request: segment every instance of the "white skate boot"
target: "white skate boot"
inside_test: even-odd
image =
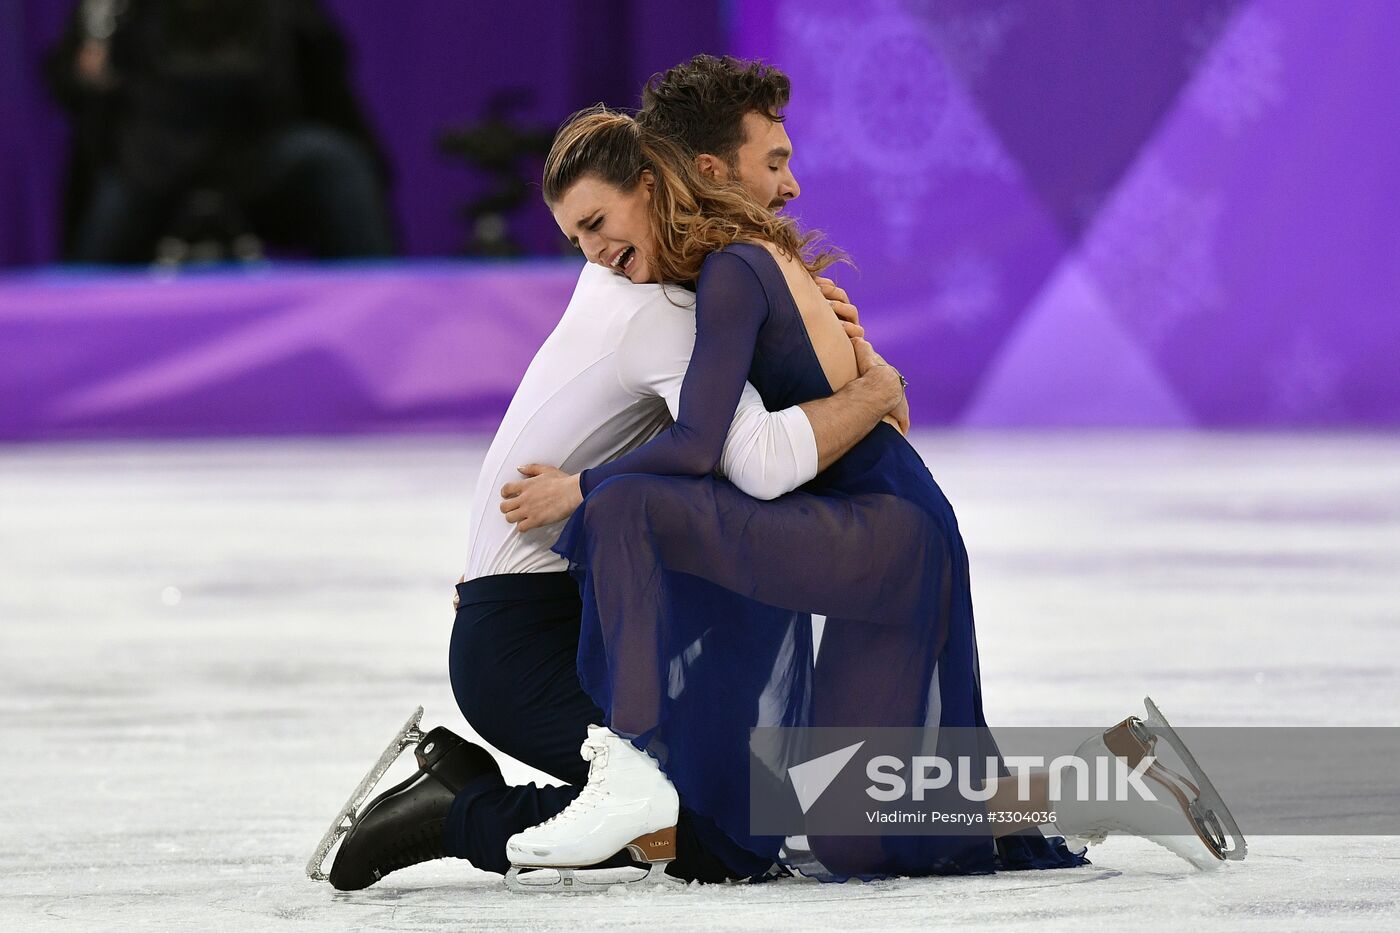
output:
[[[1076,788],[1067,785],[1059,801],[1052,800],[1059,830],[1088,844],[1099,844],[1111,832],[1137,835],[1158,843],[1203,871],[1219,867],[1222,861],[1244,859],[1247,845],[1235,821],[1214,787],[1150,698],[1145,698],[1148,719],[1132,717],[1081,744],[1075,755],[1089,764],[1089,793],[1076,795]],[[1164,739],[1192,773],[1192,778],[1185,777],[1156,760],[1158,738]],[[1130,787],[1126,776],[1150,756],[1152,761],[1139,772],[1142,785],[1157,799],[1148,801]],[[1095,766],[1101,758],[1109,762],[1106,771]]]
[[[581,793],[566,809],[545,822],[513,836],[507,841],[507,855],[513,866],[506,876],[507,887],[520,894],[547,891],[574,892],[640,881],[665,881],[664,864],[676,858],[676,827],[679,805],[676,790],[651,757],[602,726],[591,726],[580,755],[590,762],[588,781]],[[610,872],[603,881],[575,875],[574,870],[598,865],[625,849],[638,862],[651,866],[645,877],[621,878]],[[520,878],[520,869],[557,869],[559,880],[546,883]]]

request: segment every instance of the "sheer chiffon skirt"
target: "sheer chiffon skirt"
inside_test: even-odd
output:
[[[893,428],[884,425],[803,489],[772,501],[756,501],[719,479],[623,474],[598,485],[565,527],[555,550],[568,559],[585,606],[577,664],[583,688],[609,717],[609,726],[658,759],[684,804],[755,856],[787,863],[828,880],[1079,865],[1085,860],[1034,830],[998,841],[982,836],[890,836],[810,838],[811,854],[797,857],[783,849],[784,839],[750,832],[750,729],[756,726],[984,726],[966,555],[951,507],[916,453]],[[814,667],[810,612],[827,616],[819,659]],[[792,761],[775,763],[775,776],[801,761],[795,746]]]

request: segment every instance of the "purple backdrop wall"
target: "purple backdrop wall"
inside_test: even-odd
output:
[[[861,269],[849,281],[875,336],[895,363],[918,376],[910,394],[923,417],[966,424],[1400,424],[1400,162],[1400,125],[1393,117],[1393,89],[1400,84],[1400,4],[1379,0],[1333,4],[1303,0],[1157,0],[1149,5],[1083,0],[895,2],[891,0],[780,0],[740,4],[736,50],[768,57],[790,73],[795,86],[788,122],[804,192],[795,210],[851,252]]]
[[[459,235],[451,214],[475,181],[432,153],[431,133],[476,107],[492,87],[535,80],[541,120],[598,97],[630,102],[643,75],[717,43],[780,64],[795,81],[789,122],[803,194],[794,211],[850,251],[859,270],[843,272],[878,346],[910,376],[915,419],[926,425],[1398,426],[1400,413],[1400,137],[1391,99],[1400,71],[1390,38],[1400,34],[1400,4],[1382,0],[1158,0],[1150,5],[1084,0],[731,0],[728,39],[713,8],[685,23],[638,1],[622,29],[593,9],[571,23],[542,15],[540,6],[491,7],[488,42],[475,4],[419,0],[392,11],[379,4],[332,0],[358,41],[364,94],[395,149],[401,214],[415,252],[448,249]],[[489,425],[567,296],[568,271],[527,265],[455,272],[417,281],[418,266],[389,270],[215,276],[170,284],[136,277],[71,281],[40,274],[0,278],[0,350],[10,378],[0,380],[0,437],[205,433],[199,404],[215,404],[237,431],[324,431]],[[46,259],[61,126],[34,94],[20,93],[26,73],[8,53],[0,56],[4,125],[34,127],[34,133],[0,133],[0,256]],[[507,307],[521,339],[415,356],[415,376],[403,377],[401,329],[419,322],[445,340],[476,319],[493,329]],[[0,51],[32,53],[59,15],[35,2],[0,5]],[[284,345],[235,338],[278,314],[335,329],[325,292],[355,309],[354,342],[289,322]],[[224,316],[189,320],[190,345],[169,342],[174,297]],[[293,412],[268,403],[258,373],[300,400]],[[112,336],[101,346],[83,344],[95,326]],[[234,358],[247,364],[242,377],[222,369]]]

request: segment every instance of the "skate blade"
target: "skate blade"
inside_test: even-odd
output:
[[[506,874],[504,881],[506,888],[515,894],[585,894],[602,892],[618,888],[648,885],[685,885],[683,881],[671,877],[665,873],[665,862],[653,862],[647,869],[640,866],[603,869],[573,868],[531,868],[513,865]]]
[[[1243,860],[1247,853],[1247,843],[1238,825],[1218,792],[1194,757],[1149,696],[1143,700],[1149,718],[1140,724],[1147,732],[1167,742],[1181,759],[1191,773],[1197,791],[1195,800],[1189,802],[1189,811],[1198,831],[1219,858],[1230,860]]]
[[[379,780],[397,760],[404,749],[421,741],[425,734],[418,728],[425,710],[420,705],[404,724],[373,766],[361,781],[347,802],[340,810],[319,843],[306,867],[306,874],[312,881],[329,881],[328,876],[322,871],[323,863],[339,838],[351,830],[359,819],[358,809],[373,791]]]
[[[673,861],[676,857],[676,828],[674,825],[635,838],[613,854],[619,855],[625,851],[636,867],[644,867],[648,864]],[[519,869],[587,869],[598,870],[599,861],[583,864],[562,859],[547,850],[533,849],[527,844],[517,848],[513,839],[507,844],[507,854],[513,867]]]

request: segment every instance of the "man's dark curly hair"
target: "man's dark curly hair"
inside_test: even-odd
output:
[[[641,109],[635,118],[646,130],[677,140],[694,155],[704,153],[716,155],[733,168],[739,148],[746,142],[742,119],[747,113],[757,113],[775,122],[783,122],[782,112],[790,99],[790,80],[783,72],[760,61],[738,59],[727,55],[720,57],[701,54],[684,63],[652,76],[643,91]]]

